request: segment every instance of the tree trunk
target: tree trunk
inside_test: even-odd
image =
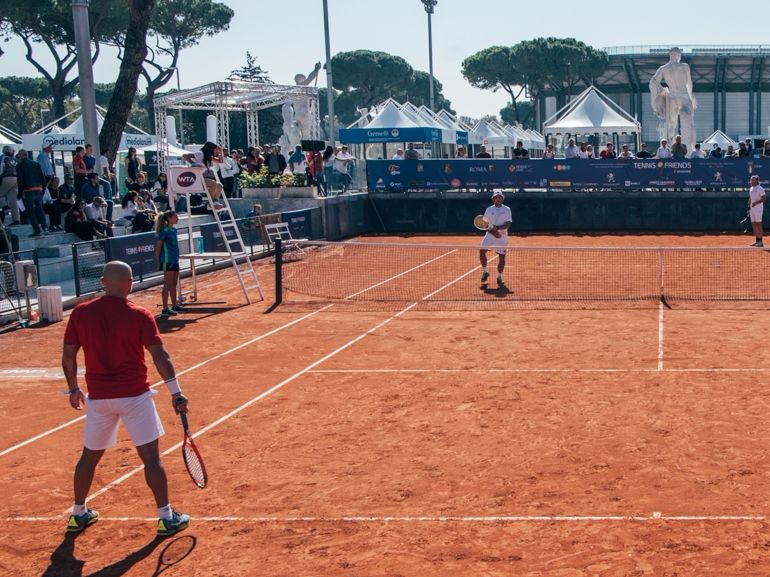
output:
[[[156,90],[152,83],[149,83],[146,90],[146,99],[147,103],[146,107],[148,114],[148,120],[151,134],[156,134],[155,119],[154,98]]]
[[[128,0],[129,12],[129,23],[126,33],[124,51],[119,73],[100,135],[100,146],[102,150],[109,149],[108,161],[113,164],[118,150],[122,134],[129,116],[137,90],[138,80],[147,51],[146,41],[147,31],[155,4],[155,0]]]

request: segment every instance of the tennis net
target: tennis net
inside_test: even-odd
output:
[[[276,259],[277,302],[288,292],[331,301],[456,301],[661,301],[770,301],[767,284],[770,279],[770,252],[755,248],[642,247],[638,248],[594,247],[508,247],[503,277],[507,289],[497,288],[497,255],[493,250],[488,252],[490,277],[487,285],[482,285],[478,246],[314,241],[293,252],[297,259]]]

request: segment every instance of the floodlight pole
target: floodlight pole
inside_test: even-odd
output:
[[[433,70],[432,30],[432,14],[434,13],[434,9],[437,4],[438,0],[421,0],[424,6],[428,19],[429,68],[429,89],[430,107],[431,111],[435,111],[434,87]]]
[[[101,154],[99,142],[99,131],[98,127],[92,61],[91,56],[89,14],[89,0],[72,0],[71,4],[72,8],[75,40],[76,45],[79,77],[79,86],[81,105],[81,111],[85,141],[93,146],[93,156],[99,161]]]
[[[323,0],[324,31],[325,37],[326,72],[327,76],[327,95],[328,115],[329,119],[328,126],[328,137],[333,146],[335,142],[335,127],[334,104],[334,98],[332,72],[330,41],[328,10],[328,0]]]

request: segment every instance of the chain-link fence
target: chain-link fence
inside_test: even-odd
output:
[[[32,250],[25,250],[8,253],[0,254],[0,314],[21,310],[26,304],[26,294],[19,287],[16,276],[16,268],[15,263],[22,261],[31,261],[38,265],[36,251]],[[33,288],[30,297],[35,298],[34,289]]]
[[[101,290],[101,279],[103,267],[106,262],[105,251],[105,240],[81,242],[72,244],[72,253],[76,295],[79,296]]]

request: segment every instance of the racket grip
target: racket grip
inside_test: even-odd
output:
[[[186,432],[189,429],[187,417],[185,413],[180,413],[181,420],[183,427],[183,428]]]

